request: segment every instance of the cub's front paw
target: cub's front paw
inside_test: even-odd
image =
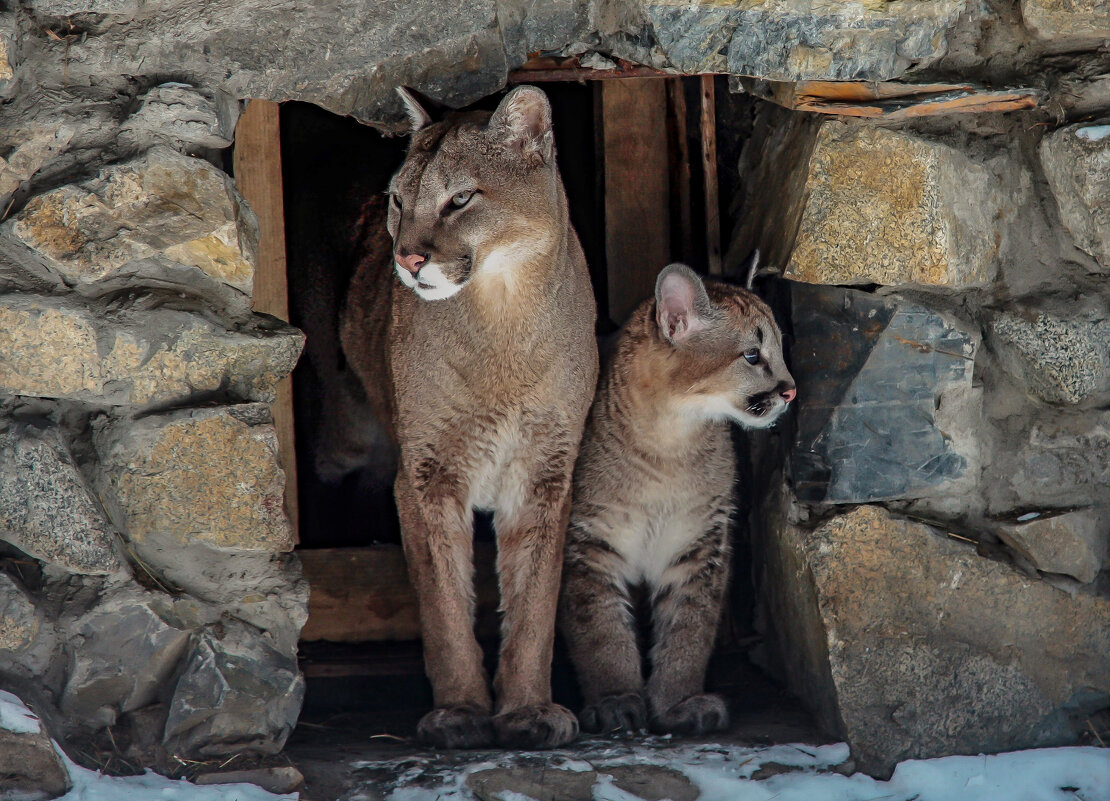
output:
[[[572,712],[561,705],[551,703],[520,708],[494,716],[493,721],[497,743],[505,748],[539,749],[556,747],[572,741],[578,734],[578,721]]]
[[[691,696],[660,713],[653,715],[650,728],[657,733],[672,733],[686,735],[698,735],[727,728],[729,719],[726,703],[722,697],[716,694],[700,694]]]
[[[458,705],[434,709],[423,717],[418,724],[417,735],[421,743],[437,748],[452,749],[477,748],[493,745],[495,738],[495,734],[491,716],[487,711],[469,705]]]
[[[585,731],[597,733],[609,733],[623,731],[636,732],[646,727],[647,717],[647,709],[645,701],[640,693],[629,692],[605,697],[596,703],[584,707],[580,715],[581,724]]]

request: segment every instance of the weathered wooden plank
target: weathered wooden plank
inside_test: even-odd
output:
[[[810,81],[795,83],[769,83],[764,94],[767,98],[790,109],[833,115],[875,118],[893,120],[958,113],[977,113],[1020,110],[1037,107],[1043,98],[1043,92],[1033,88],[989,89],[969,84],[925,84]]]
[[[719,191],[717,169],[716,123],[714,75],[703,75],[701,79],[701,141],[705,207],[707,258],[707,271],[712,275],[719,275],[722,271],[721,233],[719,206]]]
[[[257,216],[260,230],[259,250],[253,285],[252,302],[253,309],[289,321],[286,267],[282,170],[278,103],[262,100],[251,100],[236,126],[233,167],[237,187]],[[294,440],[294,415],[291,376],[278,384],[277,395],[272,411],[279,444],[281,462],[286,475],[285,504],[296,538],[299,527],[296,458]]]
[[[363,548],[307,549],[298,550],[305,578],[310,584],[309,616],[300,638],[305,641],[364,642],[391,640],[419,640],[421,633],[417,596],[409,580],[403,552],[399,545],[377,545]],[[496,548],[492,543],[477,543],[475,549],[475,582],[478,606],[476,630],[483,635],[496,634],[498,627],[497,607],[498,595],[495,566]]]
[[[671,256],[670,227],[670,185],[668,163],[666,78],[636,78],[620,81],[609,81],[602,84],[602,122],[606,235],[606,252],[610,317],[621,324],[639,303],[653,294],[655,277]]]

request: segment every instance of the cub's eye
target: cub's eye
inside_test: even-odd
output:
[[[753,348],[744,352],[743,356],[748,363],[752,365],[756,365],[760,363],[760,353],[757,348]]]
[[[476,194],[476,190],[467,190],[459,192],[452,196],[450,203],[453,208],[460,209],[468,204],[472,198]]]

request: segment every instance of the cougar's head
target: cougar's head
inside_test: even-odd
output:
[[[394,241],[394,267],[401,282],[426,301],[449,299],[481,275],[497,275],[510,283],[518,266],[554,247],[561,191],[555,162],[550,106],[545,95],[535,87],[521,86],[509,93],[494,112],[454,113],[442,122],[433,122],[414,96],[400,89],[413,127],[413,138],[407,158],[390,183],[388,227]]]
[[[725,284],[705,283],[689,268],[681,264],[672,264],[661,270],[656,283],[655,319],[660,337],[668,352],[670,378],[676,401],[687,414],[706,419],[731,420],[747,428],[766,428],[773,424],[796,396],[796,387],[783,359],[781,333],[769,308],[752,292]]]

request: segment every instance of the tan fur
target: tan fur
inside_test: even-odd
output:
[[[753,427],[771,425],[793,395],[795,387],[782,359],[781,335],[767,306],[745,289],[703,283],[687,268],[674,264],[661,272],[656,298],[641,304],[623,329],[593,404],[574,475],[574,500],[566,551],[559,621],[576,667],[586,704],[580,719],[587,730],[639,729],[649,720],[655,730],[697,733],[727,725],[727,712],[721,698],[703,694],[703,685],[728,576],[730,519],[733,513],[734,454],[727,421]],[[653,637],[650,678],[643,680],[630,591],[644,586],[652,606]],[[663,291],[668,285],[688,294],[666,309]],[[748,364],[744,352],[759,352],[759,364]]]
[[[569,222],[566,199],[555,163],[547,100],[537,89],[522,87],[509,94],[495,113],[457,114],[415,132],[407,159],[392,181],[389,229],[395,240],[393,274],[378,273],[377,282],[392,282],[387,349],[394,429],[401,449],[396,494],[408,567],[419,598],[426,666],[437,707],[420,722],[422,740],[441,747],[476,747],[496,741],[505,746],[552,747],[574,738],[578,724],[569,710],[550,702],[550,664],[572,469],[597,374],[594,303],[583,253]],[[472,525],[474,508],[493,511],[503,612],[501,655],[492,700],[473,629]],[[477,190],[462,209],[451,206],[453,196]],[[416,122],[427,119],[410,108]]]

